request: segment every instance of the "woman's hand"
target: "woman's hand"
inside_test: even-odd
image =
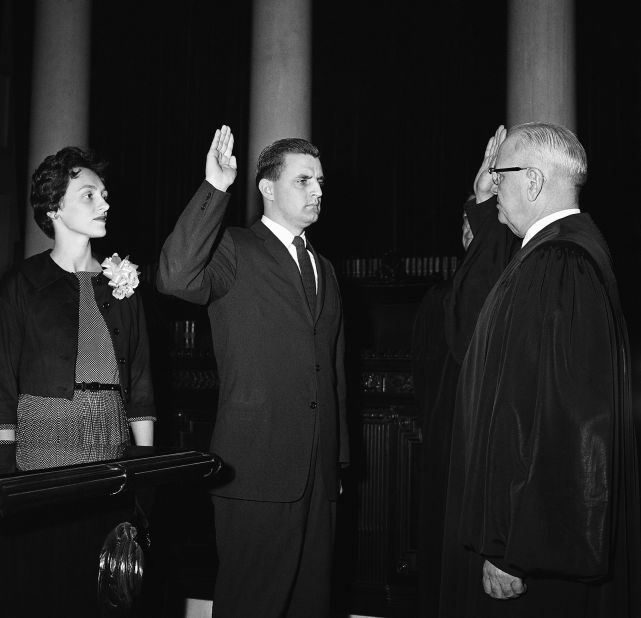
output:
[[[142,420],[138,421],[132,421],[130,426],[133,434],[134,440],[136,446],[153,446],[153,442],[154,424],[152,420]]]

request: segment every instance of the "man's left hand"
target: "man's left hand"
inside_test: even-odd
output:
[[[485,591],[491,598],[504,600],[517,598],[522,595],[528,588],[521,578],[513,576],[499,569],[490,562],[486,560],[483,566],[483,586]]]

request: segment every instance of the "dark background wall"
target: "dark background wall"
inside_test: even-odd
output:
[[[349,256],[379,256],[389,250],[408,255],[452,255],[460,253],[460,213],[488,138],[505,118],[506,1],[435,0],[429,3],[392,0],[323,0],[314,3],[313,78],[313,139],[321,149],[327,181],[322,218],[312,231],[315,244],[333,260]],[[203,175],[205,154],[214,131],[223,122],[233,126],[240,169],[229,220],[240,223],[246,180],[249,65],[251,34],[251,3],[247,0],[229,2],[188,0],[166,3],[95,0],[92,26],[91,145],[112,160],[109,183],[112,205],[108,238],[99,249],[131,254],[140,263],[155,262],[164,237]],[[578,133],[588,152],[590,175],[582,206],[592,214],[611,247],[634,340],[638,339],[636,285],[640,249],[641,221],[637,186],[640,166],[641,50],[634,19],[622,9],[606,12],[588,3],[577,3],[577,77]],[[10,54],[18,207],[24,207],[29,171],[26,167],[33,2],[3,0],[11,27],[0,30]]]
[[[429,13],[416,11],[422,3],[323,0],[314,4],[313,107],[313,140],[320,146],[327,180],[323,216],[313,235],[329,256],[377,255],[396,249],[407,255],[458,253],[461,206],[468,193],[487,138],[505,117],[502,75],[505,69],[504,4],[500,2],[490,16],[481,6],[470,11],[463,2],[431,2]],[[154,259],[170,226],[203,175],[205,155],[215,128],[225,121],[234,129],[240,172],[234,190],[239,222],[245,192],[251,19],[251,1],[226,2],[187,1],[165,5],[147,1],[95,0],[92,20],[91,145],[111,159],[109,186],[112,204],[109,244],[134,246],[147,262]],[[25,169],[30,83],[32,2],[13,2],[15,64],[20,180],[24,192],[29,170]],[[488,27],[495,32],[491,38],[483,36]]]

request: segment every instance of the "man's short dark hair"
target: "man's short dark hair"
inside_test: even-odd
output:
[[[34,219],[38,225],[48,237],[54,238],[53,224],[47,213],[57,211],[66,192],[70,180],[78,176],[80,167],[92,170],[104,183],[104,176],[107,165],[106,161],[100,158],[92,151],[69,146],[60,150],[55,154],[47,156],[33,173],[30,199],[34,212]]]
[[[310,155],[316,158],[320,157],[319,149],[310,142],[302,138],[285,138],[276,141],[263,149],[258,158],[256,177],[257,188],[261,179],[265,178],[271,181],[277,181],[285,164],[285,156],[288,154],[305,154]]]

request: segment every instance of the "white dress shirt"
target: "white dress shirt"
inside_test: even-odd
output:
[[[523,248],[536,233],[551,223],[562,218],[575,214],[581,213],[580,209],[574,208],[570,209],[567,209],[556,212],[544,217],[533,224],[527,231],[522,242],[522,246]]]
[[[279,239],[289,252],[300,270],[300,266],[298,260],[296,248],[292,243],[294,236],[290,231],[278,223],[263,215],[261,219],[262,223]],[[317,268],[314,257],[312,252],[307,249],[312,265],[314,273],[317,292],[318,290],[318,279]],[[300,235],[303,239],[307,248],[307,243],[304,230]]]

